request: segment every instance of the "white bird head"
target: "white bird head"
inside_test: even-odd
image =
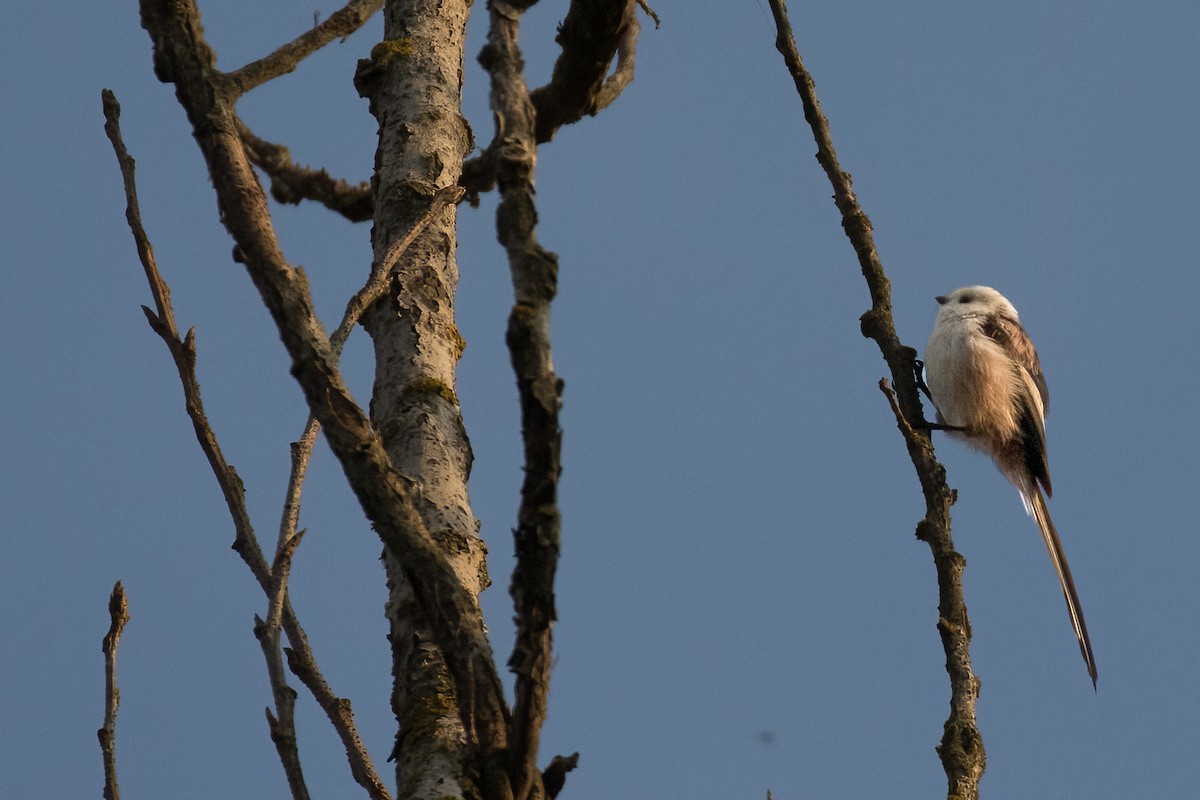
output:
[[[935,298],[941,307],[938,313],[938,320],[958,319],[994,315],[998,315],[1018,321],[1018,313],[1011,302],[993,288],[985,286],[970,286],[957,289],[949,294]]]

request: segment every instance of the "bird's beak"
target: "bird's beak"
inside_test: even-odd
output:
[[[937,296],[934,298],[939,305],[944,305],[947,301],[947,296]]]

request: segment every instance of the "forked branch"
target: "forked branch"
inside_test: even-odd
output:
[[[853,191],[850,175],[842,170],[833,146],[829,125],[818,100],[813,79],[804,66],[791,29],[784,0],[769,0],[778,30],[776,44],[794,80],[818,148],[817,157],[834,190],[835,203],[841,213],[843,227],[854,248],[871,295],[872,307],[861,318],[862,333],[876,342],[890,368],[895,389],[893,409],[926,498],[926,515],[917,528],[917,535],[931,547],[939,586],[939,631],[946,656],[946,665],[951,687],[951,710],[938,751],[948,779],[948,797],[969,800],[978,798],[978,785],[987,760],[976,723],[975,704],[980,684],[972,671],[969,654],[971,631],[961,584],[964,561],[954,548],[949,511],[954,495],[946,484],[944,468],[937,461],[927,432],[910,423],[924,420],[914,370],[916,351],[901,344],[895,330],[890,299],[890,286],[873,240],[872,228]]]

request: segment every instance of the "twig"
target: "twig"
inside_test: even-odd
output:
[[[653,21],[657,30],[660,27],[661,21],[659,17],[645,0],[637,0],[638,5]]]
[[[310,796],[304,780],[295,727],[294,712],[296,692],[288,685],[280,645],[280,627],[292,557],[303,535],[304,531],[299,531],[280,546],[272,566],[272,579],[268,595],[268,615],[265,621],[256,616],[254,631],[263,652],[276,709],[274,715],[268,707],[266,713],[271,739],[276,746],[294,800],[309,800]]]
[[[559,414],[563,384],[551,367],[550,308],[557,286],[557,257],[537,243],[533,180],[536,152],[534,127],[535,111],[525,87],[522,59],[518,44],[519,13],[506,13],[492,2],[488,42],[479,58],[491,78],[490,102],[497,124],[496,174],[502,198],[497,210],[497,235],[507,252],[515,297],[506,336],[519,393],[524,449],[524,473],[517,527],[514,533],[516,560],[510,588],[517,624],[516,640],[508,665],[516,677],[512,755],[513,797],[518,800],[541,795],[534,783],[541,778],[536,765],[541,731],[546,715],[552,647],[552,626],[556,617],[553,584],[561,539],[561,519],[557,501],[561,440]]]
[[[880,389],[884,394],[887,399],[897,421],[897,424],[905,438],[915,437],[918,435],[914,428],[904,416],[900,408],[897,396],[886,378],[881,378],[878,385]]]
[[[150,243],[141,221],[138,206],[133,159],[128,154],[121,135],[119,123],[120,106],[112,92],[105,89],[102,94],[106,122],[105,129],[114,147],[122,173],[127,201],[126,214],[158,311],[143,307],[149,323],[170,351],[183,387],[187,411],[199,443],[220,486],[235,527],[234,549],[247,565],[264,592],[269,593],[272,580],[271,568],[259,545],[246,507],[244,486],[235,469],[226,462],[214,432],[206,416],[195,371],[196,352],[194,330],[181,340],[175,323],[168,286],[159,274]],[[373,800],[390,800],[390,795],[375,769],[358,733],[349,702],[337,696],[327,684],[317,665],[306,635],[285,594],[282,611],[282,626],[291,645],[288,655],[289,665],[310,691],[330,720],[345,747],[352,774],[357,782],[366,789]]]
[[[120,702],[120,694],[116,681],[116,665],[119,642],[124,627],[130,618],[125,591],[121,582],[117,581],[111,594],[109,603],[110,627],[103,640],[102,648],[105,658],[105,713],[102,727],[97,732],[102,751],[105,779],[103,794],[104,800],[119,800],[120,794],[116,769],[115,748],[115,732],[116,718]]]
[[[294,163],[287,148],[260,138],[238,117],[237,124],[250,160],[271,178],[270,190],[272,197],[278,202],[297,205],[304,200],[313,200],[353,222],[372,220],[374,203],[370,185],[366,181],[353,185],[344,180],[333,178],[326,170],[299,166]]]
[[[241,95],[270,80],[293,71],[302,60],[337,38],[344,38],[357,30],[371,18],[384,4],[383,0],[351,0],[343,8],[334,13],[324,22],[316,25],[310,30],[264,57],[224,75],[224,79],[230,89],[237,94]]]
[[[335,354],[340,352],[345,340],[365,310],[380,298],[386,290],[389,276],[401,257],[428,226],[436,214],[448,206],[456,204],[463,198],[464,190],[458,186],[447,186],[439,190],[432,199],[429,208],[404,236],[397,240],[390,246],[381,262],[373,266],[369,280],[349,301],[342,320],[338,327],[330,337],[330,342]]]
[[[924,420],[915,380],[915,350],[901,344],[896,334],[891,312],[890,288],[871,234],[871,225],[853,193],[850,175],[841,169],[832,142],[829,125],[817,99],[814,82],[804,66],[795,43],[784,0],[769,0],[778,29],[776,45],[793,77],[818,148],[817,158],[830,180],[844,229],[856,252],[871,295],[872,308],[861,317],[862,333],[876,341],[891,371],[896,391],[894,408],[910,456],[920,480],[926,503],[926,515],[917,527],[917,535],[931,547],[939,585],[939,631],[946,656],[946,665],[951,687],[951,710],[938,751],[948,780],[948,796],[962,800],[975,800],[986,762],[982,739],[976,724],[975,707],[980,683],[972,671],[969,654],[971,633],[961,583],[964,561],[954,548],[949,511],[955,496],[946,484],[944,470],[936,459],[927,432],[920,432],[908,423]]]

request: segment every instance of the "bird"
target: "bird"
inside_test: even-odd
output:
[[[1047,455],[1045,424],[1048,401],[1047,385],[1036,350],[1012,303],[993,287],[969,286],[935,298],[939,307],[934,327],[925,349],[925,381],[937,413],[938,424],[930,427],[947,431],[949,435],[992,457],[1000,472],[1017,488],[1028,514],[1034,518],[1040,530],[1059,581],[1088,673],[1096,688],[1097,668],[1078,593],[1058,535],[1045,501],[1052,494]]]

